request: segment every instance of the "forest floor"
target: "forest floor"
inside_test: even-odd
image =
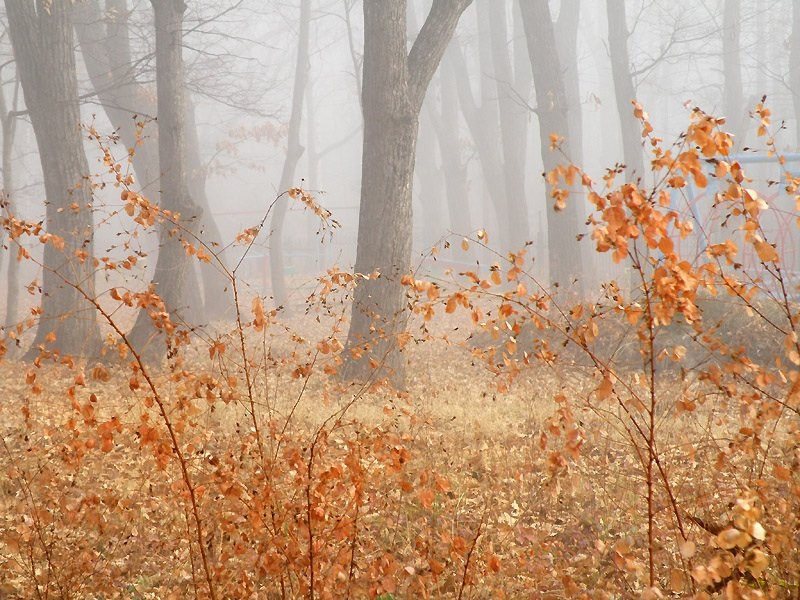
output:
[[[126,367],[36,366],[9,361],[0,364],[0,473],[0,598],[160,598],[207,597],[209,576],[218,597],[541,598],[616,598],[649,596],[651,563],[655,586],[665,595],[686,596],[740,584],[742,590],[783,589],[787,597],[797,593],[798,534],[787,521],[795,508],[769,495],[770,536],[723,555],[716,538],[744,494],[786,485],[759,453],[726,462],[727,447],[736,441],[740,407],[711,398],[693,411],[676,411],[676,403],[695,391],[696,383],[677,378],[659,387],[658,450],[670,486],[656,475],[648,504],[646,445],[638,437],[627,407],[592,400],[597,383],[589,370],[575,365],[531,366],[505,392],[466,348],[433,342],[408,346],[409,378],[406,394],[346,387],[316,370],[308,379],[293,371],[299,355],[280,361],[276,350],[263,353],[252,380],[254,404],[249,403],[235,360],[223,367],[202,350],[184,365],[184,374],[156,373],[152,375],[184,457],[181,465],[143,380],[134,385]],[[202,399],[207,372],[224,381],[238,378],[236,398],[228,403]],[[270,496],[273,527],[260,523],[258,485]],[[771,556],[768,571],[747,570],[755,549]],[[198,514],[194,517],[181,466],[192,482]],[[776,442],[775,451],[792,453]]]

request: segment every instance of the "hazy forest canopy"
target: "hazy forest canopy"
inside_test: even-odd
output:
[[[800,1],[771,0],[2,0],[0,21],[0,598],[378,598],[780,598],[800,597]]]

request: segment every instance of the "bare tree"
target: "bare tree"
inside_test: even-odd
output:
[[[560,154],[552,151],[552,135],[563,137],[561,150],[569,157],[569,119],[565,88],[556,43],[553,22],[547,0],[520,0],[536,94],[536,112],[540,125],[541,150],[545,171],[550,171],[566,159]],[[549,270],[551,282],[556,285],[570,285],[582,276],[583,270],[580,246],[575,241],[582,229],[586,216],[583,201],[572,197],[561,214],[557,214],[552,202],[548,203],[547,217]]]
[[[92,193],[88,178],[89,170],[81,136],[76,67],[69,3],[21,0],[5,0],[6,8],[17,66],[27,107],[34,129],[42,167],[46,197],[46,230],[63,240],[63,244],[52,241],[44,246],[41,318],[29,355],[34,356],[44,346],[71,355],[92,355],[98,351],[101,343],[95,309],[83,296],[94,297],[93,234]]]
[[[460,102],[454,70],[450,68],[443,68],[440,72],[441,85],[440,106],[438,110],[432,105],[430,106],[431,120],[436,133],[444,178],[449,220],[452,231],[462,235],[468,234],[474,226],[470,210],[467,175],[467,166],[462,156],[462,144],[460,136],[461,125],[459,115]]]
[[[792,26],[790,42],[789,77],[795,116],[795,147],[800,149],[800,3],[793,1],[792,12]]]
[[[415,173],[416,183],[414,194],[416,205],[421,211],[421,231],[417,237],[421,237],[423,249],[427,249],[441,238],[446,228],[443,223],[442,214],[442,204],[445,197],[444,180],[442,176],[444,166],[439,157],[443,154],[448,154],[458,150],[450,147],[442,154],[438,135],[439,117],[434,108],[435,98],[429,93],[421,112]]]
[[[617,109],[620,123],[627,179],[644,176],[640,125],[634,116],[632,103],[636,98],[628,47],[629,34],[626,21],[625,0],[607,0],[608,39]]]
[[[288,130],[287,150],[279,186],[280,192],[285,192],[293,183],[297,166],[305,150],[300,141],[304,101],[309,71],[309,32],[311,17],[311,9],[310,0],[300,0],[299,15],[299,28],[291,111]],[[277,306],[286,306],[288,297],[286,285],[283,234],[283,230],[288,204],[287,196],[281,196],[276,203],[271,221],[270,242],[270,270],[272,281],[272,294]]]
[[[511,248],[509,241],[511,237],[509,220],[512,216],[505,210],[506,201],[505,184],[500,156],[499,134],[496,130],[498,125],[493,94],[489,92],[485,77],[481,78],[480,93],[477,99],[470,84],[470,72],[461,46],[458,39],[454,39],[444,56],[447,81],[453,82],[457,92],[458,104],[474,144],[485,185],[487,196],[491,201],[499,228],[501,243]],[[481,73],[488,67],[490,56],[489,37],[487,31],[479,36],[481,55]],[[446,110],[452,112],[455,104],[450,102]],[[453,181],[455,194],[457,182]],[[452,131],[449,135],[456,134],[457,129]]]
[[[742,86],[742,73],[740,45],[741,41],[741,26],[740,22],[741,10],[740,0],[724,0],[722,39],[722,51],[724,80],[723,89],[723,108],[728,121],[728,128],[734,135],[737,142],[741,143],[741,138],[746,125],[745,120],[746,114]]]
[[[134,151],[132,158],[133,166],[140,184],[146,191],[158,185],[160,177],[157,143],[145,143],[139,138],[141,126],[149,116],[155,116],[156,108],[147,87],[137,81],[138,65],[146,60],[142,57],[134,59],[131,44],[130,17],[131,11],[126,0],[106,0],[104,11],[98,0],[85,0],[73,6],[73,20],[88,73],[98,100],[126,148]],[[221,242],[221,233],[211,212],[206,190],[206,166],[200,157],[200,141],[195,120],[193,103],[187,93],[186,97],[188,185],[193,198],[202,210],[201,224],[204,240],[213,244]],[[221,318],[226,309],[225,290],[227,280],[214,265],[203,264],[198,267],[203,279],[204,294],[195,293],[183,300],[194,321]],[[194,269],[187,273],[187,290],[199,290]]]
[[[369,378],[372,365],[384,363],[391,369],[395,383],[402,385],[405,371],[402,357],[396,350],[396,335],[404,332],[407,320],[404,288],[400,278],[410,269],[412,229],[412,186],[419,115],[427,88],[461,15],[472,0],[439,0],[435,2],[410,51],[406,48],[406,0],[383,0],[364,3],[364,37],[363,107],[364,125],[361,194],[357,252],[355,270],[368,275],[378,270],[380,277],[363,282],[356,288],[347,345],[349,356],[345,374],[352,377]]]
[[[0,198],[0,211],[8,215],[15,215],[15,188],[13,152],[17,129],[17,114],[19,100],[20,84],[19,77],[14,61],[12,59],[0,66],[0,135],[2,135],[2,194]],[[6,299],[6,313],[4,323],[7,330],[14,326],[17,322],[19,308],[19,262],[13,254],[8,251],[4,253],[8,261],[6,281],[7,288]],[[11,102],[7,100],[4,87],[5,81],[1,76],[7,67],[14,67],[14,75],[10,81],[12,85]],[[10,250],[10,244],[6,244],[6,233],[4,229],[0,233],[0,244],[3,248]]]
[[[500,133],[505,200],[504,211],[508,237],[505,241],[509,249],[516,251],[522,248],[530,236],[530,229],[525,184],[528,120],[526,104],[531,83],[531,67],[521,60],[525,56],[524,45],[525,37],[523,33],[510,43],[507,24],[508,18],[505,0],[478,4],[478,8],[485,7],[484,17],[489,25],[492,63],[496,95],[496,108],[499,112]],[[520,21],[519,15],[516,15],[516,23]]]
[[[558,18],[555,23],[555,31],[559,58],[564,75],[565,91],[569,117],[570,133],[570,158],[577,164],[583,164],[583,124],[580,82],[578,66],[577,47],[581,10],[580,0],[561,0]]]
[[[200,210],[191,197],[187,182],[185,92],[182,49],[183,17],[186,7],[184,0],[152,0],[155,18],[156,44],[156,69],[159,136],[158,140],[161,208],[180,215],[180,226],[188,232],[195,232],[199,225]],[[161,229],[161,243],[152,283],[173,320],[179,320],[179,310],[189,264],[189,260],[175,231],[176,225],[165,223]],[[164,354],[166,347],[153,342],[163,337],[162,332],[155,328],[149,310],[142,309],[130,334],[131,342],[149,357],[154,358]]]
[[[140,185],[146,188],[158,183],[159,171],[157,145],[143,144],[139,138],[140,126],[147,118],[155,116],[155,107],[147,92],[135,79],[135,65],[132,52],[129,25],[130,13],[127,0],[106,0],[104,10],[99,0],[85,0],[74,4],[72,18],[86,68],[98,100],[126,148],[134,151],[132,162]]]

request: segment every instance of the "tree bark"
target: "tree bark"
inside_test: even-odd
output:
[[[152,284],[174,323],[181,321],[180,306],[190,261],[180,242],[180,237],[188,237],[180,229],[193,233],[198,230],[201,212],[189,193],[187,181],[186,130],[186,111],[182,48],[182,35],[183,17],[186,7],[184,0],[152,0],[155,19],[156,43],[156,73],[159,135],[158,142],[161,190],[161,208],[180,215],[179,230],[175,232],[176,226],[168,222],[161,226],[160,247]],[[143,309],[139,313],[135,324],[129,335],[132,344],[151,361],[163,357],[167,349],[164,331],[154,326],[149,310]]]
[[[278,191],[285,192],[292,186],[297,166],[305,150],[300,141],[304,101],[309,69],[309,32],[311,16],[310,0],[300,0],[299,31],[291,112],[288,131],[288,144]],[[276,203],[271,220],[270,241],[270,270],[273,298],[277,307],[287,307],[288,295],[286,284],[283,233],[284,224],[288,207],[288,198],[283,194]]]
[[[625,0],[607,0],[608,35],[616,102],[622,136],[624,161],[626,166],[626,178],[631,181],[644,176],[644,167],[642,151],[641,123],[634,117],[632,102],[637,98],[630,67],[628,41],[629,35],[626,22]]]
[[[471,0],[440,0],[435,2],[409,53],[406,48],[406,0],[384,0],[364,3],[364,44],[363,101],[364,129],[361,194],[357,252],[355,270],[360,273],[380,272],[380,277],[362,282],[356,287],[346,350],[345,376],[368,380],[380,365],[387,367],[386,374],[400,387],[404,386],[405,368],[403,357],[397,348],[397,336],[405,331],[408,316],[401,277],[409,271],[411,260],[412,223],[412,185],[419,114],[427,88],[461,15]]]
[[[6,8],[19,75],[38,146],[46,195],[46,228],[48,233],[60,236],[64,242],[63,249],[49,242],[44,246],[41,316],[38,329],[28,356],[35,357],[43,347],[65,354],[91,356],[99,350],[101,343],[95,309],[83,296],[94,298],[93,231],[92,196],[88,164],[82,142],[73,36],[68,3],[21,0],[5,0]],[[56,336],[53,342],[47,340],[51,332]]]
[[[565,138],[560,149],[570,157],[569,122],[565,88],[556,43],[553,23],[547,0],[519,0],[523,19],[537,102],[536,112],[540,125],[541,153],[545,171],[549,172],[559,164],[568,161],[559,152],[551,151],[551,133]],[[580,294],[583,266],[580,247],[575,238],[583,231],[586,214],[583,202],[572,195],[561,215],[556,213],[552,201],[548,199],[547,215],[548,231],[548,259],[551,285],[566,286]]]

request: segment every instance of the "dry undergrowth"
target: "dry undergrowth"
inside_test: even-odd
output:
[[[652,151],[656,188],[614,183],[623,168],[609,170],[599,192],[583,171],[569,164],[547,175],[558,208],[579,181],[595,208],[590,225],[597,251],[627,262],[640,281],[630,293],[610,282],[587,302],[554,297],[529,274],[524,252],[501,257],[482,272],[464,272],[433,280],[409,274],[402,279],[415,319],[395,341],[409,362],[406,389],[400,394],[378,380],[382,356],[375,357],[375,380],[347,385],[339,379],[349,296],[363,276],[333,270],[321,278],[304,316],[285,315],[240,290],[235,268],[228,272],[236,306],[235,322],[197,330],[182,327],[153,291],[119,285],[87,300],[105,324],[106,354],[99,363],[70,358],[44,345],[34,362],[1,362],[0,438],[0,597],[41,598],[655,598],[800,598],[800,352],[797,309],[779,254],[758,218],[769,207],[747,183],[719,121],[697,110],[686,133],[673,148],[662,148],[640,107],[634,107]],[[741,237],[710,245],[705,256],[693,262],[680,257],[673,239],[692,233],[668,200],[692,179],[701,188],[708,178],[701,157],[728,186],[718,199]],[[128,339],[120,315],[147,309],[169,344],[166,361],[154,365]],[[108,159],[127,214],[141,229],[161,225],[180,231],[179,217],[158,209],[130,189],[133,181]],[[33,239],[58,246],[58,238],[10,216],[2,221],[14,241]],[[188,255],[206,263],[219,257],[198,239],[181,238]],[[744,248],[759,255],[760,272],[747,272],[737,260]],[[302,189],[290,191],[324,222],[330,217]],[[7,334],[10,345],[38,324],[34,317]],[[246,254],[261,230],[256,226],[236,238]],[[756,112],[766,135],[770,114],[761,105]],[[490,253],[485,231],[469,242]],[[796,196],[800,182],[787,174],[786,192]],[[741,342],[741,329],[758,339]]]

